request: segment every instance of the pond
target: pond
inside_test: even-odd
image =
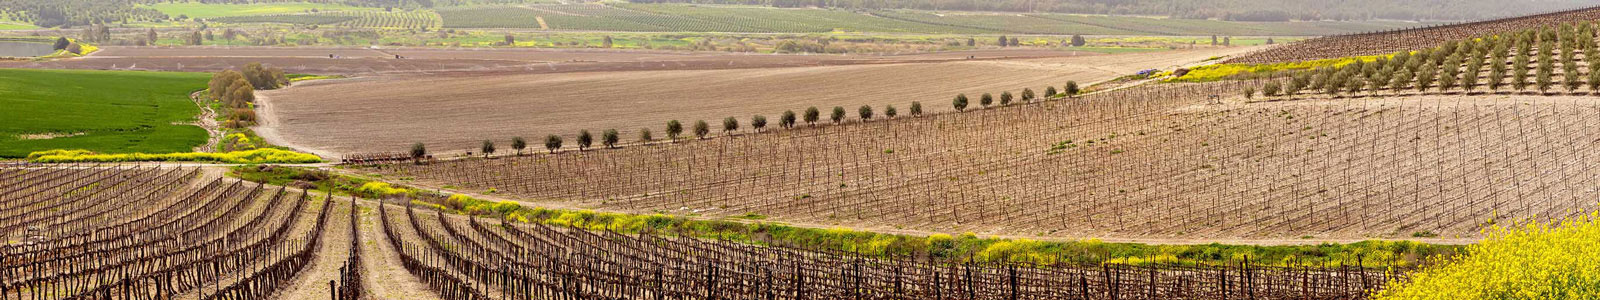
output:
[[[0,41],[0,57],[34,57],[48,55],[55,52],[53,44],[33,42],[7,41]]]

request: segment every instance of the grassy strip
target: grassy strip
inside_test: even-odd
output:
[[[1490,237],[1484,242],[1467,247],[1464,254],[1455,258],[1454,262],[1423,270],[1411,276],[1408,282],[1392,282],[1377,295],[1376,299],[1600,299],[1600,245],[1600,213],[1591,213],[1578,219],[1557,224],[1533,223],[1509,228],[1497,227],[1491,230]]]
[[[1339,67],[1351,64],[1357,61],[1372,62],[1382,58],[1392,58],[1394,54],[1388,55],[1379,55],[1328,59],[1300,62],[1265,64],[1221,64],[1202,66],[1191,69],[1190,72],[1181,77],[1169,79],[1168,82],[1206,82],[1237,79],[1248,79],[1258,77],[1265,77],[1289,71],[1309,70],[1318,68]]]
[[[85,150],[50,150],[31,153],[26,159],[31,162],[40,163],[112,162],[208,162],[242,164],[281,163],[317,163],[322,162],[321,158],[314,155],[278,149],[256,149],[256,150],[221,153],[175,153],[157,154],[135,153],[100,154]]]
[[[339,194],[370,198],[407,197],[415,203],[458,214],[501,216],[514,221],[612,231],[631,234],[645,232],[725,240],[762,245],[778,245],[832,249],[870,255],[927,255],[931,257],[956,260],[1033,262],[1046,264],[1065,261],[1134,264],[1163,263],[1202,264],[1232,263],[1248,259],[1263,263],[1354,263],[1361,256],[1367,266],[1413,266],[1425,257],[1455,252],[1460,246],[1434,245],[1405,241],[1368,241],[1351,244],[1329,244],[1298,246],[1255,246],[1212,244],[1200,245],[1154,245],[1131,243],[1108,243],[1093,239],[1071,242],[1038,241],[1022,239],[983,238],[974,234],[915,236],[856,231],[845,228],[818,229],[755,221],[766,218],[755,214],[720,220],[695,219],[662,214],[642,215],[524,207],[516,202],[495,202],[462,195],[447,195],[400,185],[332,173],[321,170],[275,166],[241,166],[233,169],[231,175],[250,181],[324,190]]]

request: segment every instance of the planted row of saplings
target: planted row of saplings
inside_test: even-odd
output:
[[[1570,94],[1580,93],[1580,89],[1587,87],[1589,93],[1600,93],[1600,64],[1586,62],[1590,57],[1600,57],[1600,46],[1596,45],[1596,28],[1583,23],[1576,26],[1564,26],[1525,30],[1517,34],[1501,35],[1448,42],[1434,48],[1379,57],[1372,61],[1358,60],[1346,65],[1304,71],[1265,81],[1259,89],[1260,95],[1270,97],[1299,95],[1303,93],[1354,96],[1362,94],[1374,95],[1386,91],[1397,95],[1413,89],[1419,94],[1431,92],[1446,93],[1458,91],[1469,95],[1483,88],[1494,94],[1509,89],[1516,92],[1536,91],[1540,94],[1549,94],[1558,86]],[[1253,87],[1242,90],[1246,98],[1256,97],[1258,90]]]
[[[608,149],[622,147],[622,133],[614,128],[602,132],[598,138],[588,130],[582,130],[575,136],[575,146],[580,151],[589,150],[598,142]],[[822,112],[816,107],[809,107],[799,114],[792,110],[783,112],[778,119],[778,126],[785,129],[794,129],[802,121],[809,127],[814,127],[822,121]],[[978,104],[986,109],[994,105],[1008,106],[1018,99],[1025,104],[1039,99],[1031,88],[1022,90],[1019,97],[1009,92],[1002,92],[998,98],[986,92],[979,97]],[[1069,81],[1060,92],[1053,86],[1046,88],[1043,99],[1059,99],[1080,94],[1084,90],[1074,81]],[[666,122],[665,131],[667,141],[675,142],[684,137],[686,128],[684,124],[676,119]],[[725,136],[735,136],[745,127],[738,117],[728,117],[722,120],[720,129]],[[559,135],[547,135],[543,147],[552,155],[568,146],[565,138]],[[711,138],[712,125],[703,119],[693,123],[691,132],[697,140]],[[425,143],[414,143],[407,154],[415,163],[431,157]],[[835,106],[826,119],[836,126],[848,122],[848,112],[843,106]],[[877,110],[869,105],[863,105],[856,110],[856,118],[862,123],[870,122],[879,116]],[[749,128],[757,133],[764,132],[770,124],[765,115],[756,115],[749,118]],[[636,144],[643,145],[659,142],[654,132],[648,128],[638,130]],[[486,159],[503,149],[492,140],[484,140],[478,150]],[[965,94],[960,94],[951,101],[952,108],[958,112],[965,112],[971,105],[971,99]],[[527,139],[520,137],[513,137],[509,145],[516,155],[521,156],[530,146]],[[891,120],[900,117],[899,109],[892,105],[886,105],[882,111],[882,117]],[[922,102],[912,102],[909,108],[909,115],[920,118],[924,113]],[[355,155],[361,158],[372,155]],[[466,155],[470,156],[474,153],[469,150]],[[390,155],[375,155],[385,157]]]

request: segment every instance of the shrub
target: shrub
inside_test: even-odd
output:
[[[1048,98],[1055,98],[1058,94],[1058,92],[1056,88],[1052,86],[1046,88],[1045,93],[1045,97]]]
[[[910,112],[912,116],[919,116],[923,114],[922,106],[920,102],[913,102],[910,107]]]
[[[1020,96],[1022,101],[1026,102],[1034,100],[1036,97],[1034,91],[1029,88],[1025,88],[1022,92]]]
[[[829,119],[836,124],[842,122],[846,114],[845,108],[837,106],[832,109],[832,112]]]
[[[647,128],[642,128],[639,133],[639,142],[650,142],[654,140],[654,138],[651,130]]]
[[[1063,90],[1067,97],[1072,97],[1081,93],[1082,91],[1077,82],[1073,81],[1068,81]]]
[[[966,109],[969,101],[968,98],[965,94],[960,94],[953,100],[952,104],[954,108],[958,111],[964,111],[965,107]]]
[[[980,98],[980,105],[984,107],[984,108],[988,108],[994,101],[994,97],[990,94],[988,93],[984,93]]]
[[[896,108],[892,105],[887,105],[885,108],[884,113],[887,118],[892,119],[896,117],[898,113],[897,112]]]
[[[1276,81],[1270,81],[1263,86],[1262,91],[1263,96],[1277,96],[1281,91],[1281,84]]]
[[[806,109],[804,117],[805,122],[809,125],[814,125],[818,121],[820,117],[820,113],[818,109],[814,106]]]
[[[874,113],[872,108],[868,105],[862,105],[858,110],[858,115],[863,121],[867,121],[872,118]]]
[[[1000,102],[998,103],[1002,106],[1005,106],[1010,105],[1013,99],[1013,95],[1008,91],[1007,92],[1003,92],[1000,97]]]
[[[1243,90],[1244,97],[1247,99],[1253,99],[1255,94],[1256,94],[1256,89],[1253,87],[1245,87]]]
[[[483,140],[481,148],[482,152],[486,158],[488,157],[496,151],[496,148],[494,144],[491,140]]]

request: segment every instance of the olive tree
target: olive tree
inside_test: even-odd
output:
[[[831,121],[836,124],[842,122],[845,116],[846,116],[846,112],[844,108],[839,106],[834,107],[830,116]]]
[[[872,118],[874,113],[872,108],[868,105],[862,105],[858,110],[858,115],[863,122],[868,121]]]
[[[953,100],[952,104],[955,109],[959,111],[964,111],[965,108],[967,108],[969,102],[968,97],[964,94],[960,94]]]
[[[1277,96],[1280,92],[1282,88],[1280,83],[1276,81],[1269,81],[1263,86],[1262,91],[1262,96],[1270,97]]]
[[[813,106],[808,108],[805,112],[804,121],[808,123],[808,125],[814,126],[815,123],[819,121],[820,117],[819,109]]]
[[[707,122],[703,120],[700,120],[695,123],[694,128],[694,134],[700,139],[704,139],[710,132],[709,126]]]
[[[913,102],[910,107],[910,112],[912,116],[919,116],[923,114],[923,111],[922,106],[920,102]]]
[[[1045,95],[1044,95],[1047,99],[1056,97],[1058,94],[1058,92],[1056,88],[1052,86],[1048,86],[1045,91]]]
[[[1067,97],[1072,97],[1077,95],[1082,92],[1082,91],[1079,85],[1076,81],[1068,81],[1063,90]]]
[[[642,128],[639,133],[639,142],[650,142],[654,140],[654,138],[651,130],[647,128]]]
[[[887,105],[885,108],[884,113],[885,117],[891,119],[895,118],[898,114],[896,108],[892,105]]]
[[[583,151],[592,145],[593,141],[593,137],[591,133],[587,130],[581,130],[576,140],[578,144],[580,151]]]
[[[550,153],[555,153],[555,151],[560,149],[563,145],[563,140],[560,136],[556,135],[549,135],[546,140],[545,146]]]
[[[980,105],[984,107],[985,109],[989,107],[994,102],[994,98],[991,94],[987,93],[984,93],[980,98]]]
[[[1028,102],[1034,100],[1036,97],[1034,91],[1029,88],[1025,88],[1022,92],[1020,96],[1021,96],[1021,101]]]
[[[1010,105],[1015,96],[1008,91],[1001,93],[999,100],[1000,100],[999,104],[1002,106]]]
[[[762,131],[767,125],[767,120],[765,116],[759,115],[754,115],[751,120],[751,125],[754,130],[758,132]]]
[[[521,137],[514,137],[512,140],[512,146],[515,151],[517,156],[521,156],[523,151],[528,147],[526,140]]]
[[[740,125],[738,120],[734,117],[728,117],[723,120],[722,125],[725,133],[736,131],[739,129]]]
[[[780,126],[784,128],[791,128],[795,126],[796,122],[796,114],[791,110],[783,112],[780,118]]]
[[[496,147],[494,143],[490,140],[483,140],[481,148],[482,152],[485,158],[487,158],[496,151]]]
[[[419,163],[428,155],[427,150],[424,144],[419,142],[413,144],[410,150],[410,156],[414,163]]]
[[[608,148],[616,148],[616,146],[620,140],[620,136],[619,132],[615,129],[609,129],[603,133],[602,140],[603,144]]]
[[[669,140],[676,140],[680,136],[683,131],[683,126],[678,120],[672,120],[668,122],[666,130]]]

